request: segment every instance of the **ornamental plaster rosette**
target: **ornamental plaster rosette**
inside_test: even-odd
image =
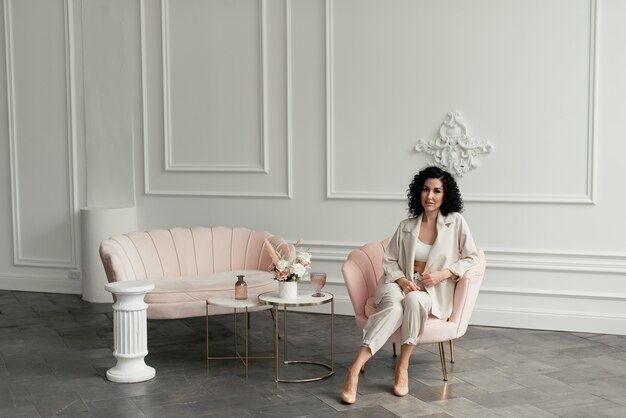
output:
[[[415,151],[428,153],[432,158],[428,165],[440,167],[453,175],[461,177],[469,171],[477,167],[477,162],[476,157],[480,154],[490,153],[493,147],[489,142],[474,139],[467,136],[467,129],[465,125],[462,121],[458,112],[448,112],[447,118],[441,125],[438,138],[427,141],[420,138],[415,146]]]

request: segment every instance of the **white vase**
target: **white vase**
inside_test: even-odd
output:
[[[298,283],[294,281],[288,281],[290,282],[283,281],[279,281],[279,297],[282,299],[296,299],[298,292],[297,287]]]

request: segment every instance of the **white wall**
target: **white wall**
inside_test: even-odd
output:
[[[621,23],[626,16],[626,4],[619,0],[475,0],[469,1],[363,0],[117,1],[93,0],[4,0],[1,51],[8,65],[0,68],[0,127],[1,170],[0,195],[0,288],[80,293],[81,281],[66,279],[69,271],[81,268],[82,253],[96,250],[79,246],[78,208],[135,206],[140,229],[201,225],[238,225],[270,231],[311,247],[317,269],[328,270],[340,312],[351,312],[339,269],[348,252],[365,242],[386,238],[406,214],[404,193],[413,173],[428,162],[428,156],[412,150],[419,139],[434,139],[448,111],[459,111],[472,137],[493,143],[493,152],[478,157],[479,167],[458,180],[466,200],[466,214],[478,244],[487,250],[488,270],[472,322],[479,324],[626,334],[626,248],[621,232],[626,231],[619,169],[626,151],[621,121],[626,105],[626,29]]]
[[[72,10],[61,1],[4,1],[3,6],[2,57],[5,64],[1,68],[0,97],[2,165],[0,236],[0,278],[3,288],[25,288],[45,291],[80,292],[80,282],[67,280],[69,270],[77,270],[80,264],[79,252],[78,210],[79,206],[77,157],[79,150],[79,104],[76,87],[81,77],[75,72],[75,21],[72,17]]]

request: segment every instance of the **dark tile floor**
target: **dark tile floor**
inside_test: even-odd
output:
[[[340,404],[338,397],[345,372],[357,348],[360,336],[351,317],[336,316],[335,361],[336,375],[322,381],[302,384],[273,383],[274,370],[272,360],[256,360],[251,365],[247,382],[243,366],[235,361],[213,361],[206,372],[204,318],[149,321],[147,364],[156,368],[156,378],[143,383],[119,384],[106,381],[105,372],[117,362],[113,356],[112,310],[110,304],[93,304],[82,301],[78,295],[0,291],[0,417],[196,417],[200,416],[247,417],[398,417],[626,417],[626,336],[473,327],[455,344],[457,363],[449,368],[449,382],[443,383],[435,344],[420,346],[412,357],[410,394],[402,399],[391,394],[394,360],[389,346],[372,360],[361,378],[357,403],[351,406]],[[289,354],[294,357],[328,359],[330,345],[328,315],[294,313],[289,315]],[[252,314],[251,343],[255,354],[266,354],[272,349],[272,323],[268,311]],[[228,355],[232,340],[232,316],[210,317],[210,330],[213,355]],[[290,366],[283,377],[300,377],[322,370],[311,366]]]

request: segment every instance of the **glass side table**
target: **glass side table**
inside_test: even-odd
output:
[[[334,375],[334,296],[327,291],[323,297],[312,297],[310,291],[299,291],[296,299],[284,299],[280,298],[278,292],[267,292],[259,295],[258,299],[260,303],[272,305],[274,324],[274,344],[275,382],[298,383],[317,381]],[[288,341],[287,326],[287,308],[292,307],[307,307],[324,305],[329,303],[331,304],[330,320],[331,324],[330,331],[331,340],[330,349],[330,364],[321,361],[305,360],[288,360],[287,345]],[[298,364],[307,364],[321,366],[329,371],[321,375],[308,378],[298,379],[285,379],[280,377],[278,361],[279,357],[278,330],[278,320],[277,309],[283,307],[283,364],[287,365]]]
[[[234,299],[232,296],[229,297],[226,296],[222,297],[211,297],[206,300],[206,351],[207,373],[209,369],[209,360],[241,360],[245,367],[246,381],[248,377],[249,359],[275,359],[275,356],[249,356],[249,336],[250,324],[249,317],[250,313],[249,308],[261,306],[261,303],[255,298],[250,298],[243,300]],[[209,351],[209,331],[208,327],[209,311],[209,305],[229,308],[233,308],[234,332],[234,356],[210,356]],[[239,351],[238,340],[238,331],[236,313],[245,313],[244,350],[243,356]]]

